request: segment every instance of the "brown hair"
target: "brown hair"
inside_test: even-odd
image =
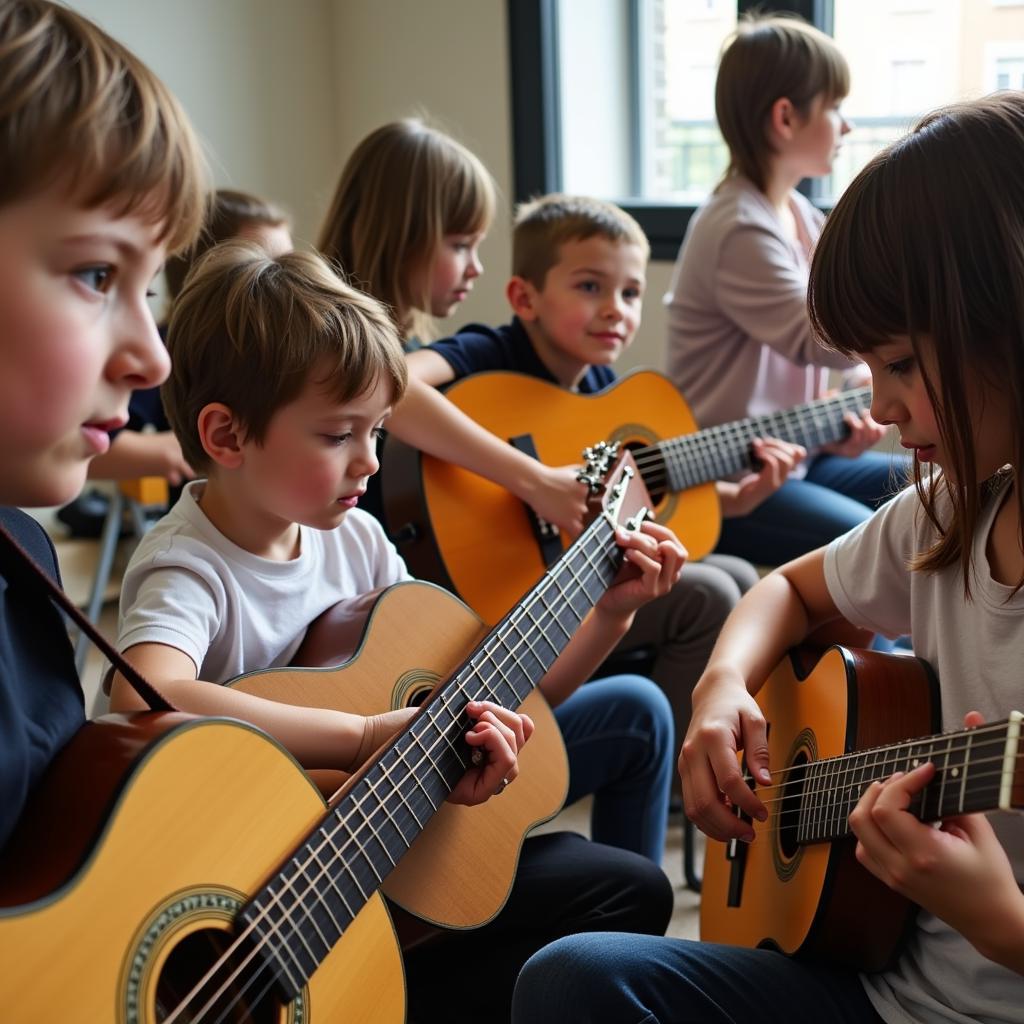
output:
[[[781,98],[788,98],[800,116],[807,117],[814,99],[820,95],[829,103],[843,98],[849,93],[849,69],[845,59],[832,39],[795,15],[765,15],[753,12],[742,17],[734,33],[726,40],[721,54],[715,89],[715,108],[718,125],[731,155],[725,178],[741,174],[763,191],[766,186],[768,166],[773,149],[767,133],[772,106]]]
[[[1020,481],[1024,410],[1024,181],[1018,170],[1024,161],[1024,92],[1002,92],[977,101],[951,106],[929,114],[906,136],[876,156],[848,187],[826,223],[812,261],[808,302],[813,329],[831,346],[848,354],[866,351],[895,337],[909,336],[919,367],[924,350],[934,357],[938,379],[924,378],[944,444],[953,464],[952,473],[923,476],[915,459],[914,477],[922,502],[939,540],[911,562],[914,568],[932,571],[960,562],[968,595],[972,549],[985,487],[972,485],[978,472],[971,440],[979,410],[970,400],[972,381],[1004,395],[1010,408],[1014,442],[1012,465]],[[1018,485],[1014,492],[1024,524],[1024,493]]]
[[[161,238],[172,252],[191,243],[203,220],[205,172],[196,141],[186,116],[165,86],[141,61],[91,22],[67,8],[42,0],[4,0],[0,8],[0,203],[7,204],[66,180],[70,192],[88,208],[111,204],[122,214],[137,211],[161,228]]]
[[[404,393],[407,377],[404,356],[392,322],[379,302],[343,283],[318,255],[296,251],[273,258],[253,242],[227,241],[209,251],[194,268],[174,305],[167,337],[173,371],[161,390],[168,417],[188,462],[198,469],[211,465],[197,432],[198,413],[209,403],[221,402],[230,408],[248,439],[261,443],[273,414],[298,396],[315,370],[321,386],[341,405],[364,393],[380,379],[389,383],[395,403]]]
[[[268,201],[249,193],[227,189],[217,189],[211,195],[206,219],[201,232],[194,245],[183,252],[169,258],[165,263],[164,272],[170,300],[177,297],[192,266],[211,248],[218,243],[239,236],[247,227],[258,226],[275,227],[290,226],[289,217],[279,208]]]
[[[580,241],[600,235],[610,241],[634,244],[643,249],[645,260],[649,257],[650,249],[645,233],[633,217],[614,204],[592,198],[559,194],[549,194],[522,204],[517,208],[513,231],[512,274],[527,280],[537,288],[542,290],[548,270],[560,260],[560,246],[569,241]]]
[[[401,332],[429,334],[429,272],[445,235],[485,232],[494,218],[495,190],[491,176],[471,152],[444,133],[412,118],[385,124],[366,137],[352,153],[344,167],[318,241],[318,250],[357,286],[391,307]],[[414,286],[418,277],[423,283],[419,290]]]

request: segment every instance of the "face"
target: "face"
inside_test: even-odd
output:
[[[377,446],[383,423],[391,411],[391,389],[383,382],[376,382],[370,390],[341,406],[317,384],[315,374],[297,398],[273,414],[262,444],[249,441],[242,443],[242,463],[236,474],[236,490],[254,523],[259,519],[271,534],[296,522],[318,529],[336,528],[365,491],[368,478],[378,470]]]
[[[784,155],[787,160],[801,176],[814,177],[830,174],[835,157],[841,147],[843,137],[852,130],[852,123],[845,118],[840,109],[841,100],[829,100],[822,94],[813,100],[806,119],[797,115],[791,137],[784,148]]]
[[[120,216],[106,209],[83,210],[59,188],[55,187],[0,208],[0,435],[0,503],[27,506],[64,504],[82,489],[89,459],[109,449],[109,431],[126,423],[128,399],[133,389],[156,386],[166,377],[170,366],[147,302],[147,292],[166,255],[158,240],[159,228],[134,215]]]
[[[645,283],[646,260],[643,250],[637,244],[613,241],[601,236],[562,243],[559,261],[549,269],[541,290],[524,281],[522,303],[514,302],[515,311],[523,321],[536,325],[532,335],[545,361],[561,364],[571,374],[592,365],[611,365],[632,341],[640,324]]]
[[[872,416],[881,423],[894,423],[899,429],[902,446],[911,451],[921,463],[934,463],[955,479],[956,468],[943,443],[936,416],[925,385],[925,374],[933,381],[938,382],[938,368],[929,350],[923,355],[924,367],[915,356],[909,338],[897,338],[861,356],[872,372]],[[965,385],[974,430],[973,445],[979,483],[1013,458],[1008,404],[994,388],[983,389],[976,375],[970,373]]]
[[[283,224],[279,225],[254,224],[244,227],[239,233],[239,237],[245,239],[253,241],[262,246],[273,259],[293,250],[294,246],[290,231],[287,225]]]
[[[482,274],[483,270],[477,250],[485,237],[483,233],[445,235],[431,267],[429,293],[430,315],[440,318],[449,317],[467,297],[473,286],[473,281]]]

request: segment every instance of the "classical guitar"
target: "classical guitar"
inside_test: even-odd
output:
[[[396,900],[434,920],[466,926],[486,920],[501,906],[514,872],[519,845],[488,820],[444,800],[471,760],[464,706],[471,699],[490,699],[510,708],[521,706],[620,568],[621,552],[613,537],[617,523],[639,525],[645,498],[627,457],[610,472],[600,514],[559,562],[504,621],[473,649],[483,629],[467,609],[452,616],[453,601],[428,585],[401,584],[376,599],[368,633],[351,662],[340,671],[300,669],[301,681],[288,683],[285,669],[261,683],[254,674],[235,684],[288,701],[302,687],[311,704],[351,690],[359,669],[373,678],[387,671],[389,648],[406,648],[406,670],[385,683],[385,707],[422,696],[421,712],[349,781],[330,806],[288,753],[257,730],[238,722],[166,712],[107,717],[87,724],[55,759],[0,863],[0,993],[5,1019],[14,1022],[306,1022],[398,1022],[405,1016],[402,959],[380,887],[393,887]],[[558,810],[564,797],[564,757],[550,711],[524,751],[522,777],[498,800],[523,829]],[[500,890],[491,878],[477,886],[475,873],[489,874],[488,857],[509,872]],[[516,810],[512,802],[532,789],[544,793],[541,809]],[[527,759],[534,745],[547,753],[554,784]],[[448,847],[469,835],[485,848],[486,858]],[[447,865],[416,864],[421,840]],[[425,656],[435,642],[450,660],[443,666]],[[445,622],[429,618],[447,601]],[[417,893],[419,883],[437,891]]]
[[[796,652],[779,665],[756,697],[767,719],[772,785],[756,789],[769,814],[766,823],[753,822],[757,839],[751,844],[708,841],[701,902],[700,939],[750,947],[760,946],[875,971],[892,963],[914,920],[915,906],[879,881],[857,862],[848,817],[867,785],[930,760],[937,773],[910,810],[926,823],[959,814],[1024,806],[1024,746],[1019,745],[1022,715],[1014,711],[1008,720],[970,730],[934,734],[940,721],[937,683],[925,663],[917,659],[836,647],[829,648],[815,664],[809,652]]]
[[[860,388],[783,411],[699,430],[684,400],[667,377],[652,371],[634,371],[596,395],[580,395],[536,378],[508,372],[489,372],[465,377],[444,392],[459,408],[489,430],[549,465],[576,463],[581,446],[596,437],[630,448],[653,500],[656,519],[672,528],[688,548],[690,559],[700,559],[714,548],[722,522],[714,482],[752,466],[751,441],[768,435],[813,448],[841,439],[848,431],[843,415],[870,405],[870,388]],[[562,552],[563,540],[510,493],[476,474],[424,454],[389,437],[383,451],[382,485],[386,522],[414,576],[434,581],[457,593],[487,622],[495,623],[524,589]]]

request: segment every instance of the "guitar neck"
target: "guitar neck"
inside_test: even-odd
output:
[[[508,708],[518,707],[548,671],[588,612],[612,581],[622,561],[622,549],[615,543],[613,518],[601,514],[425,705],[417,717],[361,775],[268,885],[238,915],[286,999],[294,998],[355,917],[438,810],[470,764],[471,752],[463,737],[472,724],[464,709],[469,701],[488,700]]]
[[[850,835],[849,816],[866,788],[873,782],[883,780],[897,771],[908,772],[929,761],[935,765],[935,775],[908,809],[923,822],[932,822],[953,816],[1020,806],[1024,799],[1024,754],[1020,751],[1021,713],[1013,712],[1007,721],[872,749],[796,766],[781,787],[785,828],[796,826],[798,843],[830,841]],[[793,804],[787,803],[786,790],[795,797]]]
[[[803,446],[809,450],[843,439],[848,430],[844,418],[845,412],[862,410],[870,404],[872,389],[864,387],[768,414],[723,424],[660,442],[636,454],[638,466],[651,465],[646,456],[656,452],[664,464],[670,491],[681,491],[713,480],[726,478],[752,466],[751,442],[757,437],[773,437]]]

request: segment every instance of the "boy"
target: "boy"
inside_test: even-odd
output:
[[[495,329],[474,325],[406,356],[411,376],[437,388],[474,372],[512,369],[585,393],[597,392],[616,380],[612,365],[633,340],[640,323],[649,245],[636,220],[614,205],[589,198],[551,194],[520,207],[513,232],[513,275],[505,291],[515,316],[511,324]],[[676,737],[685,735],[689,717],[690,693],[705,664],[722,623],[743,592],[757,580],[753,568],[741,559],[713,556],[701,564],[688,564],[671,594],[640,609],[619,650],[653,646],[656,652],[651,676],[668,696],[674,709]],[[754,447],[763,469],[736,483],[717,484],[725,515],[742,515],[782,483],[789,469],[803,454],[799,447],[767,439]],[[393,428],[400,437],[408,434],[418,410],[399,408]]]
[[[45,0],[4,0],[0,7],[0,257],[0,502],[0,522],[54,580],[60,581],[53,549],[40,526],[14,506],[55,506],[70,500],[81,489],[90,459],[109,448],[108,431],[125,423],[131,390],[159,384],[169,366],[145,297],[168,252],[189,246],[199,232],[203,211],[203,174],[197,143],[178,104],[145,66],[85,18]],[[25,572],[25,565],[5,538],[0,538],[0,848],[4,847],[46,767],[84,721],[83,698],[63,617]]]
[[[208,476],[187,486],[175,507],[141,542],[125,574],[118,643],[126,658],[184,709],[234,714],[275,734],[309,767],[344,769],[358,763],[410,715],[407,709],[374,717],[375,731],[355,729],[348,714],[277,704],[219,685],[242,672],[290,663],[311,622],[337,602],[409,578],[404,565],[375,519],[355,507],[377,465],[376,442],[383,424],[405,389],[406,369],[397,335],[381,304],[340,282],[319,257],[301,252],[272,257],[251,243],[235,242],[218,246],[197,266],[175,304],[167,336],[173,371],[163,393],[167,412],[189,462]],[[507,1017],[514,977],[525,958],[551,935],[606,926],[609,906],[617,928],[664,929],[672,897],[659,870],[641,857],[564,835],[526,841],[516,886],[505,909],[485,934],[454,935],[409,956],[411,1000],[426,1014],[441,996],[430,985],[450,985],[450,978],[432,965],[439,952],[465,945],[477,964],[492,959],[494,1007],[483,1018]],[[542,682],[543,690],[557,695],[589,674],[630,621],[635,606],[673,584],[683,553],[668,531],[652,525],[622,541],[638,574],[611,587]],[[515,753],[530,725],[511,713],[488,704],[479,717]],[[121,710],[139,705],[137,696],[115,675],[111,705]],[[505,767],[489,785],[516,774]],[[479,1000],[466,1010],[480,1016]]]

